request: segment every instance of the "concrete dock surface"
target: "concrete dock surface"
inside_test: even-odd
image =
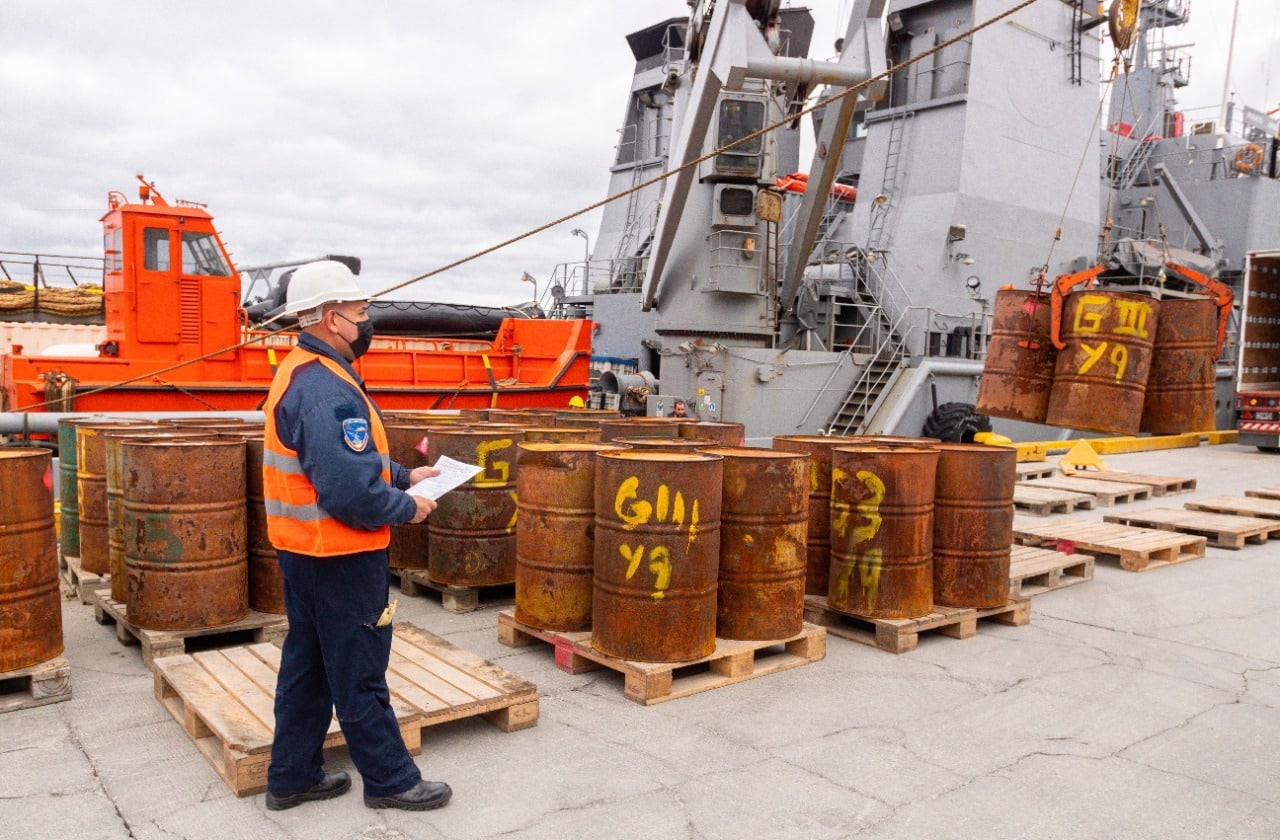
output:
[[[448,807],[427,813],[367,810],[358,777],[348,795],[279,812],[266,811],[263,795],[237,798],[154,695],[152,675],[136,647],[124,647],[77,599],[63,602],[65,654],[71,665],[72,700],[0,714],[0,838],[356,838],[363,840],[510,838],[628,838],[632,840],[783,838],[1280,838],[1280,542],[1232,550],[1209,547],[1205,557],[1141,573],[1122,571],[1114,560],[1099,560],[1093,581],[1033,597],[1030,624],[1018,628],[984,621],[969,640],[923,633],[917,650],[897,655],[831,635],[822,661],[647,707],[623,698],[623,676],[609,669],[571,676],[557,668],[549,644],[510,648],[497,640],[497,605],[462,615],[443,611],[438,594],[400,598],[396,621],[409,621],[538,685],[540,721],[531,729],[506,734],[477,717],[425,728],[418,763],[426,778],[449,781],[455,793]],[[1112,469],[1198,479],[1195,491],[1053,517],[1018,516],[1018,524],[1137,511],[1280,484],[1280,458],[1234,444],[1105,457]],[[342,747],[327,752],[328,768],[356,772]]]

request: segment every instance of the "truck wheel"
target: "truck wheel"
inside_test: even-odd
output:
[[[976,412],[976,408],[973,404],[954,402],[941,404],[927,417],[922,430],[922,436],[937,438],[944,442],[953,443],[972,443],[975,435],[980,432],[990,432],[992,429],[989,417]]]

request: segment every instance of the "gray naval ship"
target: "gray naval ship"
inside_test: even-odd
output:
[[[1167,286],[1163,264],[1170,256],[1238,286],[1247,251],[1280,246],[1277,121],[1258,110],[1227,105],[1216,118],[1200,119],[1180,111],[1175,96],[1189,81],[1190,57],[1166,37],[1190,16],[1189,0],[1115,0],[1109,13],[1084,0],[1033,3],[973,34],[970,30],[1013,6],[1006,0],[855,0],[834,59],[810,58],[814,19],[807,8],[781,8],[777,0],[698,0],[687,18],[671,18],[626,36],[636,62],[611,175],[610,197],[590,256],[557,267],[545,302],[553,314],[597,320],[592,356],[601,372],[601,398],[632,412],[663,413],[680,397],[703,418],[743,421],[751,443],[782,434],[905,434],[990,428],[973,410],[990,336],[994,295],[1000,288],[1027,288],[1100,263],[1138,285]],[[1217,427],[1233,426],[1231,337],[1218,370]],[[1018,440],[1061,438],[1068,430],[993,418],[995,431]],[[799,113],[816,98],[830,101],[812,114],[813,155],[801,164],[801,134],[811,123]],[[710,154],[777,122],[772,131]],[[887,78],[864,84],[894,66]]]

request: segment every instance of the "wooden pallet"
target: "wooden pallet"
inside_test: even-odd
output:
[[[1149,485],[1069,476],[1060,476],[1051,478],[1026,481],[1021,486],[1039,487],[1093,495],[1097,505],[1106,506],[1150,498],[1152,489]]]
[[[1206,537],[1132,527],[1110,523],[1098,523],[1071,519],[1040,523],[1014,523],[1013,533],[1016,543],[1035,546],[1053,546],[1066,553],[1082,550],[1098,557],[1117,557],[1121,568],[1128,571],[1145,571],[1205,556]]]
[[[72,697],[69,662],[64,656],[58,656],[41,663],[0,673],[0,713],[35,707],[68,700]]]
[[[1280,519],[1280,500],[1249,496],[1223,496],[1183,503],[1186,509],[1269,519]]]
[[[161,659],[155,666],[155,692],[161,701],[236,794],[245,797],[265,790],[274,722],[274,696],[281,651],[275,645],[260,643]],[[536,686],[410,623],[396,623],[387,678],[400,731],[411,754],[420,752],[423,727],[479,715],[505,731],[515,731],[537,725],[538,697]],[[323,743],[326,749],[346,742],[335,718]]]
[[[1013,501],[1016,508],[1023,510],[1033,515],[1046,516],[1055,513],[1070,513],[1075,511],[1077,507],[1084,509],[1094,509],[1095,498],[1091,495],[1069,491],[1029,486],[1027,481],[1021,481],[1014,485]]]
[[[82,604],[92,604],[92,593],[97,590],[110,585],[110,576],[83,572],[80,557],[64,557],[61,570],[62,578],[67,587],[75,594]]]
[[[1149,486],[1152,497],[1162,497],[1166,495],[1194,491],[1197,485],[1197,479],[1158,476],[1118,471],[1095,472],[1079,471],[1073,477],[1089,480],[1127,483]]]
[[[1057,469],[1055,465],[1045,462],[1026,462],[1016,464],[1017,480],[1020,481],[1052,477],[1057,473]]]
[[[808,664],[825,658],[826,630],[806,623],[800,633],[790,638],[771,641],[745,641],[718,639],[713,654],[689,662],[671,663],[652,663],[621,659],[604,654],[592,648],[590,632],[554,632],[516,622],[513,610],[504,610],[498,613],[498,639],[507,646],[518,647],[542,641],[553,645],[556,665],[572,675],[605,667],[625,675],[624,697],[643,705],[652,705]]]
[[[1103,521],[1205,536],[1214,546],[1230,549],[1242,549],[1246,543],[1265,544],[1273,535],[1280,534],[1280,520],[1272,520],[1181,509],[1154,509],[1128,514],[1113,514],[1105,516]]]
[[[287,618],[282,615],[251,611],[243,618],[225,625],[187,630],[152,630],[138,627],[128,622],[127,605],[111,599],[110,588],[91,592],[91,602],[94,607],[95,620],[102,625],[114,623],[118,641],[124,645],[141,644],[144,663],[153,668],[157,659],[185,654],[190,645],[205,648],[242,644],[249,641],[280,644],[288,630]]]
[[[430,591],[441,594],[443,609],[455,613],[466,613],[490,606],[509,606],[514,604],[514,583],[489,586],[467,587],[444,584],[430,580],[425,569],[403,569],[391,568],[390,573],[399,580],[402,594],[415,597]]]
[[[1280,500],[1280,486],[1275,487],[1267,487],[1244,491],[1246,497],[1276,500]]]
[[[1069,554],[1049,549],[1018,545],[1011,548],[1010,575],[1010,598],[1031,597],[1091,580],[1094,576],[1094,557],[1086,554]]]
[[[977,634],[979,620],[989,618],[998,623],[1014,626],[1024,626],[1030,622],[1030,601],[1025,598],[1012,599],[1004,606],[986,609],[960,608],[936,605],[929,615],[914,619],[892,620],[849,615],[831,609],[824,596],[808,595],[805,600],[805,615],[807,620],[824,627],[829,633],[896,654],[905,653],[917,649],[919,633],[936,631],[941,635],[959,639],[971,638]]]

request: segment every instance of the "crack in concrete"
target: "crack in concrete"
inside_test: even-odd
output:
[[[1205,652],[1235,657],[1243,659],[1242,655],[1236,651],[1198,644],[1130,630],[1124,630],[1075,619],[1064,618],[1059,616],[1043,615],[1044,618],[1104,631],[1111,634],[1132,636],[1165,644],[1177,645]],[[1271,660],[1254,656],[1257,661],[1273,664]],[[1257,613],[1263,615],[1269,614],[1270,610]]]
[[[65,710],[60,710],[59,714],[68,732],[71,741],[84,757],[88,764],[98,789],[111,805],[122,825],[125,829],[129,838],[135,838],[132,826],[121,810],[119,805],[107,789],[95,761],[88,751],[83,742],[78,731]]]

